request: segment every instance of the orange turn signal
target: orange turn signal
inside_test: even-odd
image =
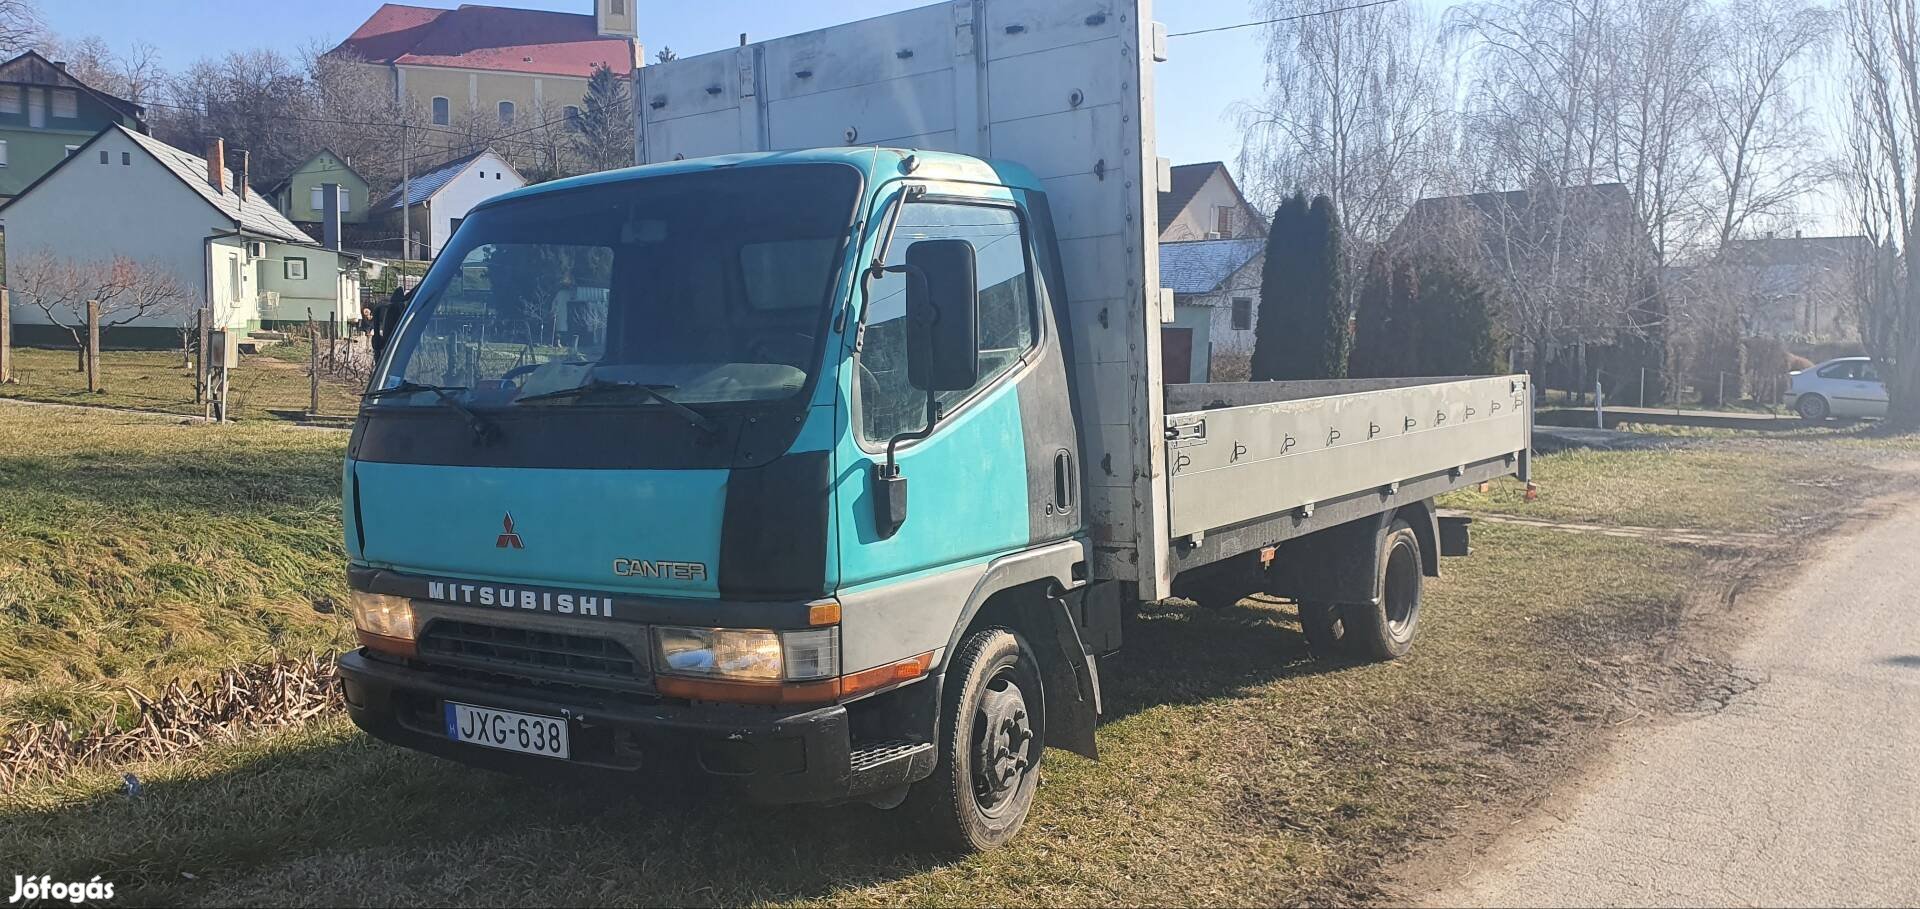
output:
[[[914,680],[926,674],[930,668],[934,654],[930,651],[915,657],[833,679],[817,681],[784,683],[723,681],[662,675],[656,677],[656,686],[660,694],[669,697],[718,702],[775,706],[824,704],[869,693]]]
[[[364,631],[356,631],[361,644],[369,649],[407,658],[417,657],[417,646],[414,640],[397,638],[374,634]]]
[[[933,659],[933,652],[928,652],[908,659],[843,676],[840,681],[840,698],[847,698],[917,679],[927,672]]]
[[[809,604],[809,625],[815,627],[839,624],[841,620],[841,604],[836,600],[823,600]]]
[[[840,686],[838,678],[812,682],[788,683],[721,681],[660,675],[656,681],[657,690],[664,696],[716,702],[763,705],[829,704],[837,699]]]

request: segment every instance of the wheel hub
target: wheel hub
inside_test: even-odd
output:
[[[976,794],[983,810],[996,806],[1014,792],[1031,763],[1030,748],[1033,736],[1029,714],[1020,688],[1010,679],[996,679],[983,694],[976,712],[975,777]]]

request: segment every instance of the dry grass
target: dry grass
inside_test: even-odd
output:
[[[1430,588],[1421,641],[1410,658],[1388,665],[1350,665],[1308,659],[1290,606],[1257,600],[1219,611],[1153,608],[1126,627],[1127,651],[1103,668],[1111,715],[1098,732],[1103,761],[1049,752],[1041,798],[1027,829],[1011,848],[958,862],[919,852],[898,816],[857,807],[762,810],[706,798],[658,777],[639,776],[621,787],[566,778],[531,782],[468,769],[367,740],[337,715],[296,729],[0,796],[0,854],[57,879],[115,880],[124,900],[166,904],[647,904],[831,903],[855,905],[1259,904],[1356,901],[1374,897],[1378,869],[1475,807],[1539,785],[1563,757],[1570,732],[1666,699],[1658,686],[1689,681],[1639,669],[1653,689],[1624,689],[1620,666],[1642,664],[1672,636],[1681,612],[1709,587],[1723,554],[1645,540],[1553,532],[1520,526],[1480,525],[1473,557],[1451,561]],[[335,493],[339,436],[260,428],[122,427],[109,419],[66,432],[0,410],[0,481],[10,492],[23,485],[22,458],[51,467],[57,494],[39,493],[24,512],[0,502],[0,564],[40,593],[0,607],[7,621],[51,596],[83,617],[29,650],[36,665],[165,665],[194,632],[111,604],[155,602],[176,594],[146,581],[156,563],[194,565],[197,588],[214,593],[204,665],[256,648],[325,639],[339,629],[307,610],[338,581]],[[1807,509],[1839,507],[1880,487],[1869,467],[1835,469],[1811,448],[1648,453],[1624,460],[1565,455],[1539,463],[1556,514],[1654,524],[1662,520],[1723,521],[1754,528]],[[155,560],[152,540],[200,540]],[[119,770],[144,780],[138,797],[122,794]],[[1806,477],[1843,477],[1848,488],[1797,485]],[[257,555],[219,559],[224,546],[256,546]],[[106,486],[90,483],[92,469],[122,471]],[[127,627],[97,635],[80,627],[115,620]],[[74,436],[107,439],[97,459]],[[33,532],[14,531],[19,514],[34,516]]]
[[[194,371],[184,366],[179,351],[106,351],[102,352],[102,393],[88,393],[84,374],[75,370],[75,351],[22,348],[14,350],[15,384],[0,385],[0,397],[52,403],[91,405],[190,415],[203,415],[205,406],[194,401]],[[309,347],[303,342],[269,349],[270,355],[243,357],[241,364],[230,372],[231,418],[238,420],[281,419],[304,412],[310,403],[310,383],[305,371]],[[321,414],[337,416],[355,415],[363,386],[322,379]]]
[[[338,505],[344,434],[268,425],[209,426],[103,411],[58,410],[0,405],[0,731],[18,719],[60,719],[87,723],[122,701],[122,686],[154,691],[176,678],[205,678],[224,666],[334,648],[346,640],[342,618],[313,610],[345,597]]]

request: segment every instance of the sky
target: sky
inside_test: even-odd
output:
[[[342,40],[382,4],[376,0],[275,0],[250,6],[247,27],[235,27],[231,0],[39,0],[46,24],[65,39],[99,35],[119,50],[140,39],[157,47],[167,70],[180,70],[196,59],[266,46],[296,58],[308,46]],[[1233,159],[1240,149],[1233,113],[1237,104],[1259,97],[1263,85],[1263,28],[1243,29],[1169,39],[1169,59],[1156,69],[1159,153],[1176,164]],[[736,45],[741,31],[758,41],[930,4],[930,0],[638,0],[640,38],[649,56],[664,45],[683,57]],[[1153,13],[1172,33],[1262,19],[1253,9],[1254,0],[1159,0]],[[591,13],[593,0],[489,0],[491,5]],[[414,6],[455,6],[450,0],[410,0]]]

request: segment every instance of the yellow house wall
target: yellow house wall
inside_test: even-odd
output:
[[[618,35],[631,37],[637,35],[637,30],[634,17],[638,0],[625,0],[620,4],[623,8],[622,13],[614,13],[615,0],[596,0],[599,32],[605,35]]]
[[[430,115],[432,97],[448,97],[451,118],[456,125],[465,116],[495,117],[499,101],[512,101],[515,106],[515,127],[526,127],[542,121],[533,119],[544,106],[547,119],[557,117],[564,106],[581,104],[588,80],[573,77],[490,72],[432,67],[402,67],[407,95]]]

